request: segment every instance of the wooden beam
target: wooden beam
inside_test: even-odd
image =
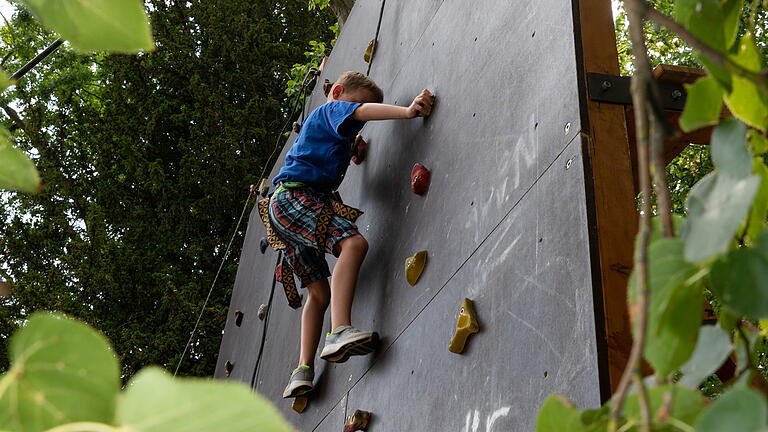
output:
[[[635,207],[635,190],[624,106],[587,101],[587,117],[589,128],[583,132],[588,140],[589,154],[591,164],[593,196],[592,202],[596,225],[596,237],[600,271],[599,280],[603,306],[602,314],[604,329],[604,340],[598,340],[598,344],[607,351],[607,374],[611,391],[615,390],[626,365],[632,342],[626,302],[628,278],[633,264],[633,246],[638,227],[638,217]],[[580,28],[577,32],[581,37],[583,83],[587,83],[586,74],[592,72],[619,75],[617,47],[610,0],[579,0],[579,14]]]

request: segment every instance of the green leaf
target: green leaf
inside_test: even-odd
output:
[[[753,154],[760,155],[768,152],[768,138],[762,135],[756,130],[751,130],[748,132],[749,140],[749,144]]]
[[[652,243],[649,248],[649,280],[650,297],[647,339],[644,354],[659,376],[666,376],[675,370],[689,358],[695,347],[702,307],[701,289],[698,284],[688,284],[687,280],[697,271],[697,267],[683,260],[684,243],[678,238],[663,238]],[[630,276],[630,300],[633,304],[637,299],[636,274]]]
[[[724,119],[714,130],[712,136],[712,162],[719,172],[724,173],[739,179],[749,176],[752,171],[752,158],[746,145],[746,136],[747,128],[743,123],[733,119]]]
[[[697,58],[706,69],[710,76],[714,77],[724,90],[726,92],[731,92],[733,86],[731,73],[721,66],[702,55],[698,55]]]
[[[707,76],[696,81],[695,83],[686,85],[687,91],[687,97],[685,107],[679,121],[681,129],[686,132],[692,131],[709,125],[718,124],[722,110],[723,100],[723,90],[715,78],[711,76]]]
[[[759,188],[750,211],[747,230],[747,235],[751,240],[756,241],[766,225],[766,216],[768,213],[768,168],[761,158],[754,158],[753,162],[754,166],[754,173],[759,176],[761,180]]]
[[[138,0],[22,0],[45,26],[58,33],[77,49],[84,51],[103,51],[133,53],[144,50],[154,50],[154,44],[143,2]]]
[[[678,420],[688,424],[693,424],[696,420],[704,408],[705,404],[705,400],[702,396],[699,391],[673,385],[667,385],[648,389],[648,397],[655,429],[665,424],[659,418],[658,413],[663,407],[666,393],[672,392],[671,414]],[[624,409],[624,414],[627,419],[639,423],[641,419],[641,415],[637,392],[628,397]]]
[[[584,428],[585,432],[604,432],[610,420],[610,406],[606,404],[601,407],[601,408],[593,410],[585,410],[581,415],[581,421]]]
[[[759,91],[758,87],[746,78],[734,74],[732,78],[732,90],[725,97],[725,102],[733,115],[751,126],[764,131],[768,130],[768,95],[763,94]],[[753,36],[748,32],[741,39],[737,53],[733,60],[745,68],[753,72],[759,72],[763,66],[762,56]]]
[[[679,369],[684,376],[678,381],[678,385],[693,389],[697,389],[701,383],[721,366],[733,349],[730,335],[717,326],[709,325],[701,327],[699,331],[698,342],[692,356],[687,363]]]
[[[173,378],[162,369],[153,367],[142,370],[130,383],[119,404],[117,417],[118,425],[133,432],[198,432],[223,431],[262,431],[277,432],[294,431],[269,402],[240,383],[190,378]]]
[[[109,423],[114,419],[116,399],[120,389],[119,366],[115,355],[106,339],[99,333],[78,321],[59,315],[40,313],[32,316],[26,326],[17,331],[10,342],[10,354],[12,366],[0,382],[0,429],[8,429],[19,432],[44,430],[63,423],[83,421]]]
[[[765,399],[757,392],[749,388],[738,387],[730,390],[722,395],[702,413],[696,425],[695,432],[721,432],[725,431],[756,432],[764,430],[768,416]]]
[[[750,175],[752,168],[752,160],[746,145],[746,128],[744,124],[734,119],[725,119],[714,130],[712,137],[712,161],[717,169],[700,180],[690,191],[686,203],[689,214],[681,236],[686,240],[685,259],[691,262],[697,262],[726,251],[743,221],[748,214],[760,184],[760,176]]]
[[[678,21],[697,37],[712,47],[722,52],[727,51],[733,44],[737,34],[739,23],[739,18],[743,3],[743,0],[676,0],[675,5],[675,13]]]
[[[553,394],[546,399],[541,408],[536,423],[536,432],[583,432],[584,428],[581,422],[579,411],[574,404],[565,397],[557,394]]]
[[[768,230],[766,230],[758,241],[757,248],[742,248],[732,251],[713,264],[710,275],[711,289],[723,302],[723,306],[734,313],[755,319],[768,318],[768,264]]]
[[[0,131],[0,189],[5,189],[33,193],[39,191],[41,184],[41,180],[33,162],[20,150],[12,147],[6,138],[5,134]]]
[[[753,175],[739,180],[716,171],[708,174],[697,183],[690,191],[686,203],[689,214],[682,235],[685,240],[685,259],[690,262],[698,262],[726,251],[743,221],[749,212],[754,198],[760,184],[760,176]]]

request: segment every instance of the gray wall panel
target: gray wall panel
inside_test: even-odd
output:
[[[410,430],[439,431],[531,431],[541,402],[551,393],[565,394],[582,407],[599,407],[598,381],[586,223],[581,164],[575,162],[566,170],[566,160],[579,156],[579,143],[577,139],[515,207],[491,236],[389,348],[379,356],[379,360],[351,390],[347,410],[362,409],[373,411],[379,420],[375,429],[379,431]],[[461,299],[466,296],[474,300],[481,327],[481,332],[471,337],[462,356],[447,351]],[[474,429],[475,417],[480,424]]]

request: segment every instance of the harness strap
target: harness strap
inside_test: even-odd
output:
[[[317,221],[315,235],[318,250],[324,252],[327,230],[334,214],[335,214],[354,223],[363,212],[329,197],[324,204]],[[301,307],[301,296],[298,291],[294,276],[295,271],[290,265],[284,253],[281,262],[277,264],[275,271],[276,280],[282,284],[290,307],[294,309]],[[286,250],[287,246],[276,233],[269,219],[269,211],[270,197],[258,201],[258,209],[260,217],[266,229],[268,242],[275,251]],[[301,276],[306,276],[307,274],[296,272]]]

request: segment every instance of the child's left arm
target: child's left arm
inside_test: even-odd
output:
[[[363,121],[377,120],[406,119],[414,118],[418,116],[429,116],[434,102],[434,97],[429,91],[425,89],[418,95],[408,107],[397,106],[393,105],[376,103],[364,103],[357,108],[352,117],[354,120]]]

